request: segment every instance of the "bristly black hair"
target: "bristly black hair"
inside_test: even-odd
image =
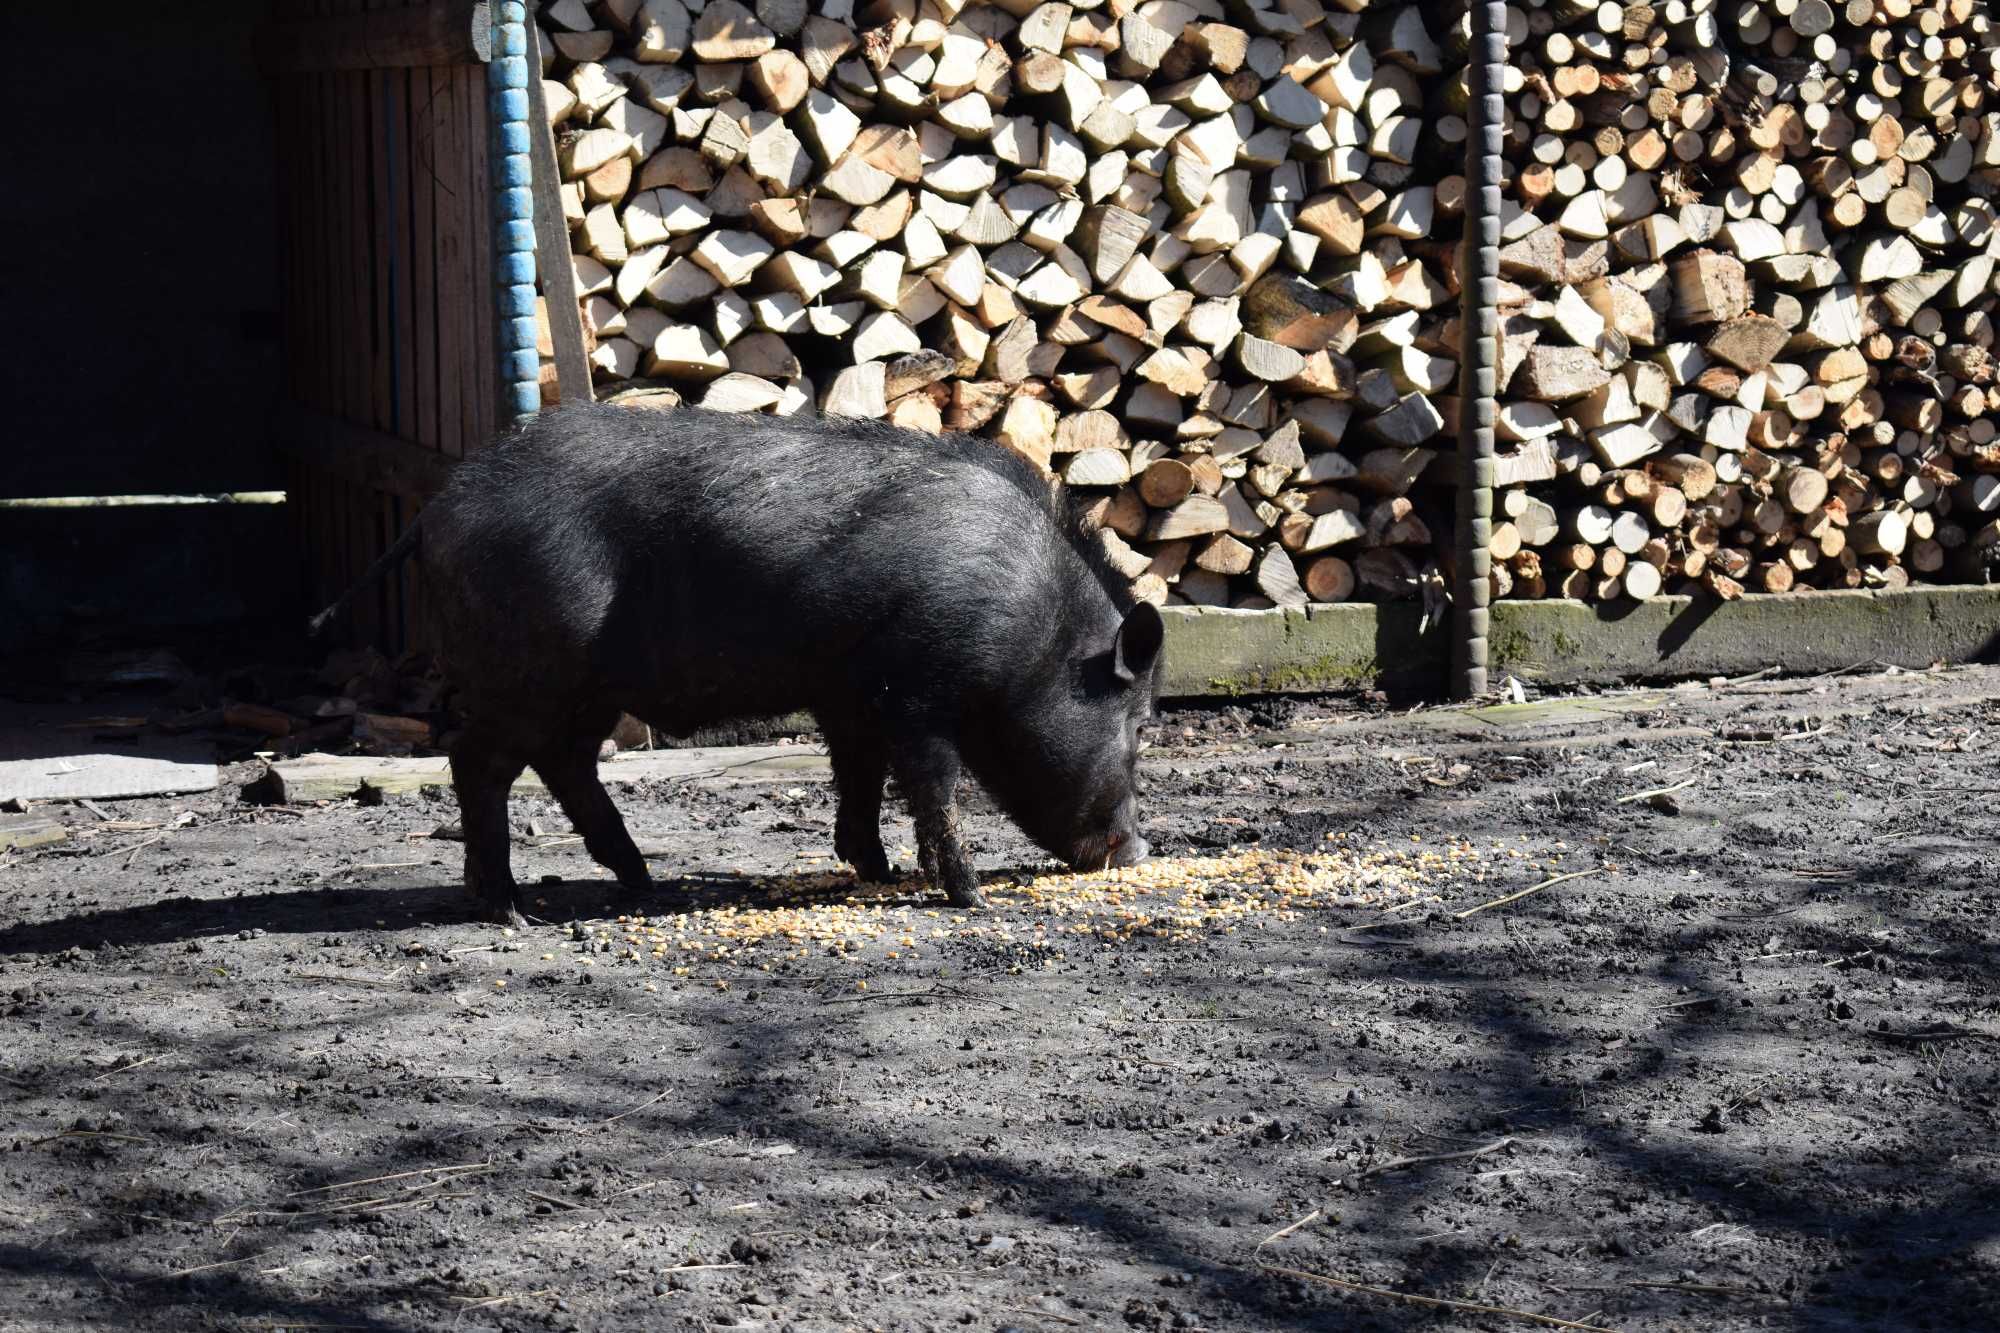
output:
[[[1129,582],[1113,568],[1097,535],[1099,527],[1088,518],[1088,511],[1096,498],[1067,487],[1021,452],[992,439],[954,431],[939,437],[961,447],[967,456],[1009,479],[1044,507],[1056,529],[1062,533],[1120,612],[1128,611],[1135,602]]]

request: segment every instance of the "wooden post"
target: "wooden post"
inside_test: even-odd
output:
[[[591,376],[571,258],[570,240],[561,205],[561,180],[541,77],[540,32],[532,10],[525,27],[530,111],[530,142],[537,269],[550,323],[561,399],[564,403],[590,402],[592,398]]]

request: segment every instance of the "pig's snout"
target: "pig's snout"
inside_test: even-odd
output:
[[[1145,861],[1150,851],[1150,846],[1143,836],[1134,833],[1128,836],[1114,835],[1109,844],[1107,862],[1110,867],[1133,866]]]
[[[1113,832],[1079,846],[1066,860],[1073,870],[1086,873],[1113,868],[1137,865],[1146,859],[1151,849],[1146,839],[1135,832],[1129,833]]]

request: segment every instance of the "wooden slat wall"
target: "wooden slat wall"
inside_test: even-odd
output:
[[[298,73],[271,76],[280,145],[288,398],[301,408],[458,458],[490,437],[498,417],[492,298],[485,67],[471,66]],[[352,484],[294,457],[288,475],[310,601],[322,606],[351,584],[417,514],[417,502]],[[408,569],[357,601],[343,635],[393,652],[422,643],[421,590]],[[405,7],[416,0],[273,0],[268,17],[284,21]]]

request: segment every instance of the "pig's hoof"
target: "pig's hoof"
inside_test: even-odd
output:
[[[482,904],[481,913],[482,917],[493,924],[521,929],[526,928],[530,923],[528,918],[522,913],[517,904],[509,902],[502,904]]]
[[[871,849],[857,852],[853,849],[836,846],[836,855],[851,866],[860,882],[872,884],[895,884],[900,876],[891,869],[884,849],[878,846]]]
[[[986,899],[976,886],[947,888],[948,901],[954,906],[969,909],[981,909],[987,906]]]

